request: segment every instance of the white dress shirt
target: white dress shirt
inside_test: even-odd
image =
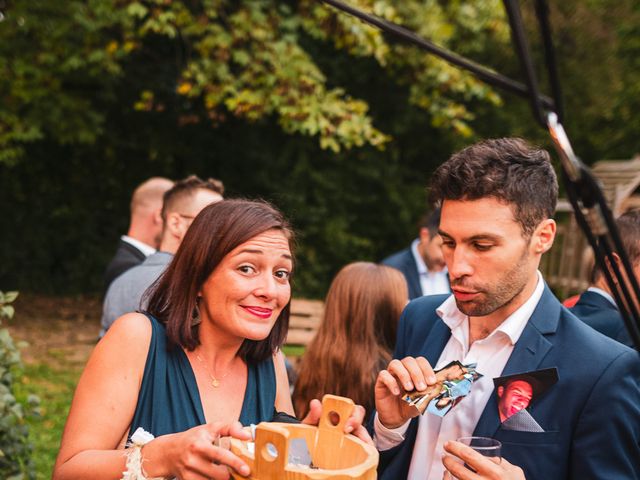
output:
[[[147,244],[126,235],[122,235],[121,240],[130,244],[139,250],[147,257],[156,252],[156,249],[152,247]]]
[[[442,461],[443,443],[465,436],[471,436],[494,389],[493,378],[500,376],[525,326],[536,307],[544,291],[544,281],[538,271],[538,281],[535,289],[530,298],[487,337],[476,341],[469,348],[469,325],[468,316],[459,311],[456,305],[454,295],[450,296],[436,311],[451,331],[451,337],[442,352],[435,366],[435,370],[442,368],[452,361],[457,360],[464,364],[477,363],[477,371],[484,376],[473,383],[472,392],[442,418],[432,414],[426,413],[419,417],[419,424],[408,475],[408,480],[442,479],[444,471]],[[387,450],[402,442],[409,423],[395,429],[387,429],[381,424],[376,413],[374,424],[376,444],[379,450]]]
[[[445,294],[451,292],[448,276],[448,272],[446,266],[443,270],[436,272],[429,271],[421,255],[418,250],[420,239],[415,239],[411,245],[411,249],[416,265],[419,276],[420,284],[423,295],[428,295]]]

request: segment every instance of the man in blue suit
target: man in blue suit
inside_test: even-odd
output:
[[[438,168],[432,177],[431,196],[442,205],[440,229],[453,295],[423,297],[408,304],[400,321],[394,361],[378,375],[375,391],[377,413],[374,418],[375,441],[381,453],[379,471],[381,479],[441,479],[449,474],[459,479],[640,479],[640,356],[633,350],[594,331],[563,307],[548,288],[538,270],[541,255],[551,248],[557,228],[553,218],[558,192],[557,180],[546,151],[533,148],[520,139],[488,140],[462,150]],[[422,390],[436,383],[434,371],[454,360],[477,364],[477,372],[484,375],[473,383],[471,393],[442,418],[428,413],[421,415],[402,400],[403,391]],[[558,380],[543,393],[532,398],[525,412],[530,423],[501,422],[493,379],[523,373],[535,376],[536,371],[555,369]],[[493,462],[455,440],[473,435],[495,438],[502,443],[500,463]]]
[[[592,275],[593,279],[592,284],[587,290],[581,294],[578,302],[569,310],[588,325],[607,336],[628,346],[632,346],[632,341],[626,329],[623,318],[602,272],[598,265],[595,265]],[[633,267],[636,278],[640,279],[640,210],[633,210],[621,215],[616,222],[623,245]],[[614,258],[620,263],[618,256],[614,252]]]
[[[384,259],[381,264],[395,268],[404,274],[408,287],[409,301],[424,295],[430,295],[450,292],[448,277],[441,248],[441,240],[438,234],[438,227],[440,219],[440,208],[424,215],[419,222],[419,235],[408,248],[395,253]]]

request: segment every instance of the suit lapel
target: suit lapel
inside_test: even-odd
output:
[[[451,330],[439,317],[435,323],[426,339],[426,341],[421,350],[422,353],[432,366],[435,366],[451,335]]]
[[[545,284],[545,289],[541,298],[515,346],[503,371],[502,376],[518,373],[522,373],[539,369],[541,363],[553,345],[546,337],[546,335],[555,333],[560,319],[561,305]],[[473,435],[493,437],[500,426],[496,393],[494,390],[480,418]]]

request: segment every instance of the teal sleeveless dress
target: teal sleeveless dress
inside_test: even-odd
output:
[[[152,326],[152,336],[137,403],[129,433],[129,438],[139,426],[155,436],[181,432],[206,423],[203,409],[194,373],[182,348],[167,349],[167,339],[164,325],[148,314]],[[247,365],[248,375],[247,384],[239,420],[243,425],[256,424],[262,421],[269,421],[273,418],[275,411],[276,381],[274,364],[271,357],[255,365]]]

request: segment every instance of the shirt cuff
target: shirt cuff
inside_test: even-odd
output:
[[[380,451],[388,450],[398,445],[403,442],[405,438],[404,435],[409,427],[410,419],[404,424],[399,427],[392,429],[387,428],[381,423],[377,411],[374,418],[374,441],[376,448]]]

